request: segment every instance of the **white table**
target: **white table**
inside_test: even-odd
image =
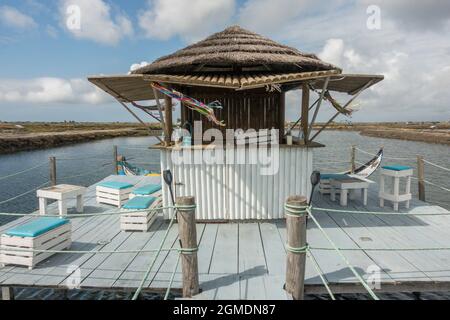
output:
[[[37,196],[39,199],[39,212],[42,216],[47,214],[47,200],[49,199],[58,200],[58,205],[59,215],[62,216],[67,214],[67,201],[76,197],[76,211],[81,213],[83,210],[83,197],[86,191],[86,187],[64,184],[54,186],[37,190]]]
[[[367,191],[370,183],[367,179],[363,179],[355,177],[351,177],[343,179],[331,179],[330,184],[331,188],[331,192],[330,197],[332,201],[336,201],[336,194],[339,189],[340,193],[340,206],[347,206],[347,200],[349,191],[354,194],[357,190],[362,190],[363,200],[364,205],[367,206]]]

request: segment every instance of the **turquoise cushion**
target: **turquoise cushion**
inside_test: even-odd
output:
[[[391,165],[389,166],[383,166],[382,168],[387,170],[400,171],[412,169],[413,168],[409,166],[399,165]]]
[[[347,174],[321,174],[320,176],[321,180],[325,180],[332,179],[337,180],[341,179],[345,179],[349,177]]]
[[[158,191],[161,190],[161,185],[159,184],[150,184],[138,188],[132,191],[134,192],[131,193],[138,195],[149,195]]]
[[[99,186],[114,189],[120,190],[123,189],[132,188],[133,186],[132,184],[123,182],[109,181],[105,181],[107,182],[102,182],[97,185]]]
[[[50,217],[43,217],[35,220],[31,222],[18,226],[8,230],[6,234],[11,236],[28,237],[36,237],[56,228],[63,225],[68,223],[70,221],[67,219],[56,218]]]
[[[149,208],[150,206],[156,199],[155,197],[151,197],[137,196],[127,201],[123,206],[124,209],[140,210]]]

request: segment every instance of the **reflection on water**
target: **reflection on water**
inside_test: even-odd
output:
[[[130,162],[151,170],[159,170],[159,151],[146,148],[158,141],[153,137],[133,137],[131,138],[117,138],[49,149],[25,152],[0,156],[0,177],[35,166],[41,163],[44,165],[22,175],[15,176],[8,179],[0,180],[0,212],[15,212],[26,213],[36,210],[37,202],[34,191],[7,203],[1,203],[10,198],[28,191],[48,181],[49,174],[48,157],[53,156],[57,157],[57,183],[67,183],[88,186],[111,174],[113,170],[113,146],[118,145],[120,154],[125,155]],[[386,157],[382,164],[402,164],[416,166],[415,155],[423,155],[425,159],[445,167],[450,167],[449,158],[450,150],[449,146],[416,142],[385,139],[360,136],[357,132],[333,131],[324,131],[317,140],[327,147],[314,149],[314,167],[322,172],[340,172],[349,168],[350,150],[351,145],[355,145],[362,149],[375,154],[383,145]],[[64,297],[61,292],[53,290],[16,289],[17,299],[130,299],[131,293],[111,293],[99,291],[71,291]],[[430,166],[426,164],[425,171],[426,179],[450,189],[449,177],[450,173]],[[427,200],[450,209],[450,199],[447,192],[427,185]],[[449,299],[446,294],[425,294],[421,295],[403,294],[386,294],[381,297],[387,299]],[[356,160],[362,163],[370,159],[370,155],[357,151]],[[367,299],[366,295],[340,295],[339,299]],[[308,299],[329,299],[326,295],[308,296]],[[146,294],[143,298],[150,299],[160,299],[158,295]],[[417,197],[417,185],[413,179],[412,191]],[[375,173],[370,179],[378,182],[378,173]],[[394,160],[389,158],[408,158],[408,160]],[[0,224],[7,222],[6,218],[0,218]]]

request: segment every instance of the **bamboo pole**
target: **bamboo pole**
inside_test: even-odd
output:
[[[418,155],[417,158],[417,166],[418,182],[418,186],[419,200],[424,201],[426,201],[425,192],[424,172],[424,162],[423,157]]]
[[[54,186],[57,184],[56,162],[56,158],[52,156],[53,157],[49,157],[49,167],[50,171],[49,174],[51,185]]]
[[[118,148],[115,144],[113,147],[113,164],[114,168],[113,170],[115,171],[113,171],[115,175],[118,175],[118,168],[117,164],[118,154]]]
[[[353,174],[355,172],[356,166],[356,147],[357,146],[353,145],[351,147],[351,173]]]
[[[307,83],[303,83],[302,86],[302,94],[301,119],[301,123],[305,145],[307,144],[308,138],[308,129],[309,121],[308,117],[309,111],[309,95],[310,91],[309,87]]]
[[[179,234],[182,249],[180,255],[181,255],[182,269],[183,297],[191,297],[199,293],[199,282],[198,267],[197,246],[198,248],[197,239],[195,209],[195,197],[177,197],[176,202],[177,206],[179,206],[177,218]],[[187,209],[183,209],[183,207],[193,207]]]
[[[285,211],[286,219],[287,241],[287,252],[286,279],[285,290],[290,294],[291,294],[294,300],[303,300],[304,296],[304,282],[305,274],[306,250],[302,250],[302,248],[306,248],[306,226],[307,216],[304,210],[293,208],[301,208],[307,206],[307,198],[303,196],[291,196],[287,198]],[[293,212],[298,211],[298,213]]]

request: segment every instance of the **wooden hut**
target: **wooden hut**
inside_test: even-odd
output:
[[[287,196],[296,194],[309,195],[310,191],[309,179],[313,166],[313,148],[323,146],[313,141],[327,124],[315,132],[311,131],[323,101],[337,110],[329,122],[341,113],[346,113],[350,104],[361,92],[384,78],[378,75],[355,75],[343,74],[340,68],[321,60],[315,55],[302,52],[236,26],[232,26],[203,40],[157,60],[127,75],[90,77],[90,81],[114,97],[141,122],[146,125],[131,108],[136,107],[148,113],[158,110],[165,134],[163,141],[157,146],[161,153],[161,169],[171,169],[174,175],[177,195],[194,195],[197,200],[197,219],[204,220],[274,219],[283,217],[283,203]],[[278,130],[276,155],[278,164],[274,173],[263,174],[262,165],[247,160],[254,158],[259,146],[241,148],[235,144],[224,145],[226,162],[222,163],[174,163],[173,155],[189,151],[172,145],[171,137],[173,129],[172,110],[172,100],[167,96],[163,96],[151,87],[151,83],[158,83],[205,103],[219,101],[223,108],[214,110],[215,117],[223,121],[226,126],[221,126],[210,121],[194,110],[182,106],[181,123],[201,121],[203,132],[210,128],[217,128],[223,132],[227,129],[254,129],[257,133],[269,129]],[[285,110],[285,93],[295,89],[302,89],[302,103],[298,106],[299,114],[300,134],[293,144],[286,145]],[[346,93],[351,97],[346,104],[341,105],[331,96],[333,92]],[[139,101],[156,99],[159,103],[154,106],[142,106]],[[163,188],[164,205],[170,204],[168,190]],[[193,146],[189,152],[204,153],[206,148]],[[316,101],[310,106],[310,94],[318,93]],[[236,160],[237,156],[245,158],[244,163]],[[205,144],[203,139],[196,144]],[[158,101],[164,97],[164,104]]]

